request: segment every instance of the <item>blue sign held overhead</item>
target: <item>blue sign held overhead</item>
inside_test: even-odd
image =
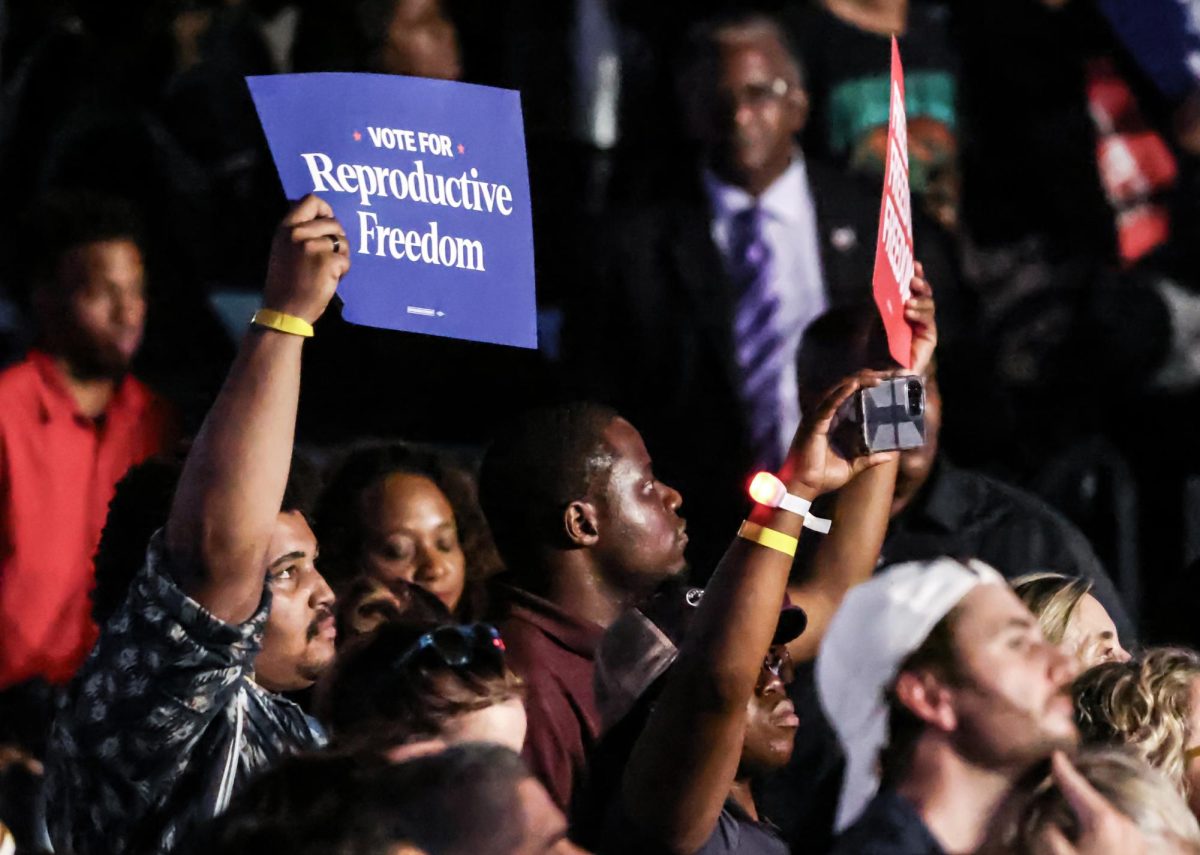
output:
[[[357,324],[529,348],[537,347],[532,224],[522,116],[517,92],[461,83],[387,75],[326,73],[250,77],[246,78],[285,191],[291,199],[314,192],[328,202],[347,231],[352,267],[339,286],[344,318]]]
[[[1180,100],[1200,86],[1200,5],[1194,0],[1100,0],[1099,7],[1112,25],[1114,33],[1155,86],[1170,100]]]

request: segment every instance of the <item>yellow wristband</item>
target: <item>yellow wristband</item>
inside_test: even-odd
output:
[[[270,309],[259,308],[251,319],[252,324],[289,334],[304,337],[312,337],[314,333],[312,325],[299,317]]]
[[[785,554],[794,558],[798,543],[798,539],[785,533],[756,524],[747,520],[743,522],[738,532],[738,537]]]

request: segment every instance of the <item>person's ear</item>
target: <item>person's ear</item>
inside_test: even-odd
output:
[[[577,500],[570,503],[564,512],[563,519],[564,532],[571,544],[578,546],[591,546],[595,544],[599,537],[598,511],[593,503],[583,500]]]
[[[795,85],[789,88],[786,98],[790,108],[791,117],[791,130],[794,136],[800,134],[804,129],[808,121],[810,110],[810,101],[806,91],[801,85]]]
[[[928,671],[905,671],[900,674],[896,683],[895,692],[897,699],[919,719],[931,726],[945,732],[951,732],[957,728],[957,717],[952,700],[952,693],[943,681]]]

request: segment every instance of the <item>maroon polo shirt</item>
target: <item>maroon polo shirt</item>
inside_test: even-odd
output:
[[[598,738],[600,723],[593,686],[594,656],[604,630],[599,625],[570,615],[552,603],[518,588],[502,585],[497,588],[507,607],[497,624],[506,644],[508,665],[525,681],[528,727],[523,753],[525,761],[562,810],[568,810],[572,794],[581,782],[586,766],[586,757]]]

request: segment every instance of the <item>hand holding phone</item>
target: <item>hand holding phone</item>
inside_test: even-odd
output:
[[[925,387],[922,378],[915,376],[898,376],[886,379],[878,386],[861,388],[839,408],[834,440],[839,453],[848,458],[879,452],[910,449],[925,445]]]

